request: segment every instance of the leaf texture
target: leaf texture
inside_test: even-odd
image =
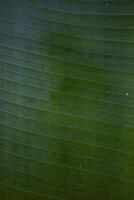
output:
[[[75,200],[134,200],[134,195],[134,0],[25,0],[0,0],[0,106],[0,200]]]

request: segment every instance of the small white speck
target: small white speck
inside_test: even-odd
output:
[[[109,5],[109,3],[106,3],[107,8]]]
[[[125,94],[128,96],[128,93]]]

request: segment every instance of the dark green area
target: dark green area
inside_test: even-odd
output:
[[[134,0],[32,0],[0,0],[0,115],[0,199],[5,200],[75,200],[134,200],[134,195]]]

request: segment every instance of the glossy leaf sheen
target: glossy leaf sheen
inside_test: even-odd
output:
[[[128,0],[31,0],[0,0],[0,106],[0,196],[1,200],[74,200],[134,200],[134,194],[134,0]]]

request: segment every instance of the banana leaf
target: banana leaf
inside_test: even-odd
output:
[[[134,0],[128,0],[12,0],[0,0],[0,123],[0,200],[7,200],[101,200],[134,200],[134,195]]]

